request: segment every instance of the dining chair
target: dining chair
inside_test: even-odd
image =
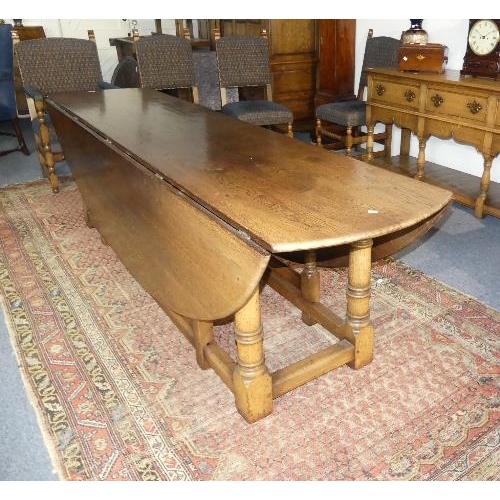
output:
[[[12,131],[1,130],[0,135],[4,136],[15,137],[18,143],[17,147],[0,150],[0,157],[13,152],[20,151],[26,155],[30,154],[24,138],[18,117],[17,111],[15,89],[13,62],[13,49],[12,28],[12,24],[0,24],[0,122],[8,122],[12,128]]]
[[[199,96],[198,87],[195,80],[195,73],[191,43],[185,37],[165,34],[140,37],[138,31],[134,30],[133,37],[136,53],[140,87],[164,91],[172,91],[179,97],[184,97],[196,104],[199,104]],[[183,89],[188,91],[188,97],[182,94]]]
[[[315,111],[316,124],[315,126],[316,142],[318,146],[333,147],[340,141],[345,151],[346,155],[351,156],[353,147],[367,142],[367,134],[361,132],[360,128],[366,124],[366,103],[364,99],[365,90],[367,86],[367,78],[366,67],[398,67],[398,56],[401,40],[385,36],[373,37],[373,32],[371,28],[368,33],[357,95],[357,99],[327,103],[318,106]],[[374,153],[375,156],[391,156],[392,124],[387,124],[383,132],[374,134],[374,141],[383,144],[383,149]],[[323,145],[323,137],[333,139],[333,144]]]
[[[56,171],[56,164],[64,160],[64,154],[62,150],[50,118],[46,112],[44,98],[58,92],[83,91],[91,91],[115,87],[103,80],[93,29],[88,32],[89,39],[82,39],[61,37],[45,38],[19,41],[15,39],[14,52],[17,59],[24,90],[27,96],[31,119],[36,142],[39,160],[44,174],[49,179],[53,192],[59,192],[59,181]]]
[[[266,36],[244,35],[228,35],[216,39],[215,46],[220,86],[222,113],[252,124],[271,128],[281,125],[285,125],[288,136],[293,137],[293,123],[294,117],[292,111],[284,105],[273,101],[272,88],[272,75],[270,70],[268,42]],[[260,87],[264,89],[264,98],[241,100],[241,90],[246,87]],[[238,88],[240,92],[239,100],[228,102],[228,90],[232,88]]]

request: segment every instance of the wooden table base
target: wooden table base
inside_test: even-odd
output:
[[[212,368],[233,393],[238,411],[250,424],[272,413],[272,400],[338,367],[346,364],[354,369],[362,368],[372,360],[374,335],[369,315],[372,240],[368,239],[352,244],[349,257],[346,318],[341,319],[320,302],[320,276],[314,258],[314,252],[308,252],[304,269],[301,274],[273,258],[264,281],[303,312],[302,320],[309,325],[318,323],[333,334],[335,343],[290,365],[270,373],[265,363],[264,338],[261,316],[259,285],[255,290],[249,300],[234,316],[234,324],[237,358],[236,363],[214,340],[212,323],[186,319],[170,311],[166,312],[194,347],[198,364],[203,369]]]

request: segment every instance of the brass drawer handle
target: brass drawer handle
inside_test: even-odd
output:
[[[475,101],[467,103],[467,106],[472,114],[477,114],[482,108],[482,107],[478,102],[474,100]]]
[[[416,97],[416,94],[411,90],[407,90],[404,94],[404,96],[408,102],[409,102],[413,101]]]
[[[386,90],[384,86],[380,84],[376,85],[375,89],[378,96],[382,96],[385,92],[385,90]]]
[[[436,108],[440,106],[444,103],[444,99],[438,94],[435,95],[430,98]]]

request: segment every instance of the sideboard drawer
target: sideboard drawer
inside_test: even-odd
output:
[[[386,104],[395,105],[401,108],[418,109],[419,105],[419,101],[420,89],[418,85],[403,84],[391,82],[392,81],[374,79],[373,83],[371,99],[374,102],[380,102]]]
[[[427,96],[425,107],[426,112],[447,116],[453,116],[465,119],[467,121],[471,121],[485,123],[487,112],[487,96],[481,96],[477,94],[471,95],[446,91],[436,86],[436,88],[429,86]]]

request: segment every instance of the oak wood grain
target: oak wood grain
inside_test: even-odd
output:
[[[135,89],[121,89],[76,95],[70,93],[57,95],[57,106],[95,128],[112,143],[151,170],[237,230],[242,231],[263,248],[273,253],[335,246],[391,233],[413,225],[437,212],[449,203],[452,193],[383,170],[354,159],[348,158],[240,121],[158,92]]]

